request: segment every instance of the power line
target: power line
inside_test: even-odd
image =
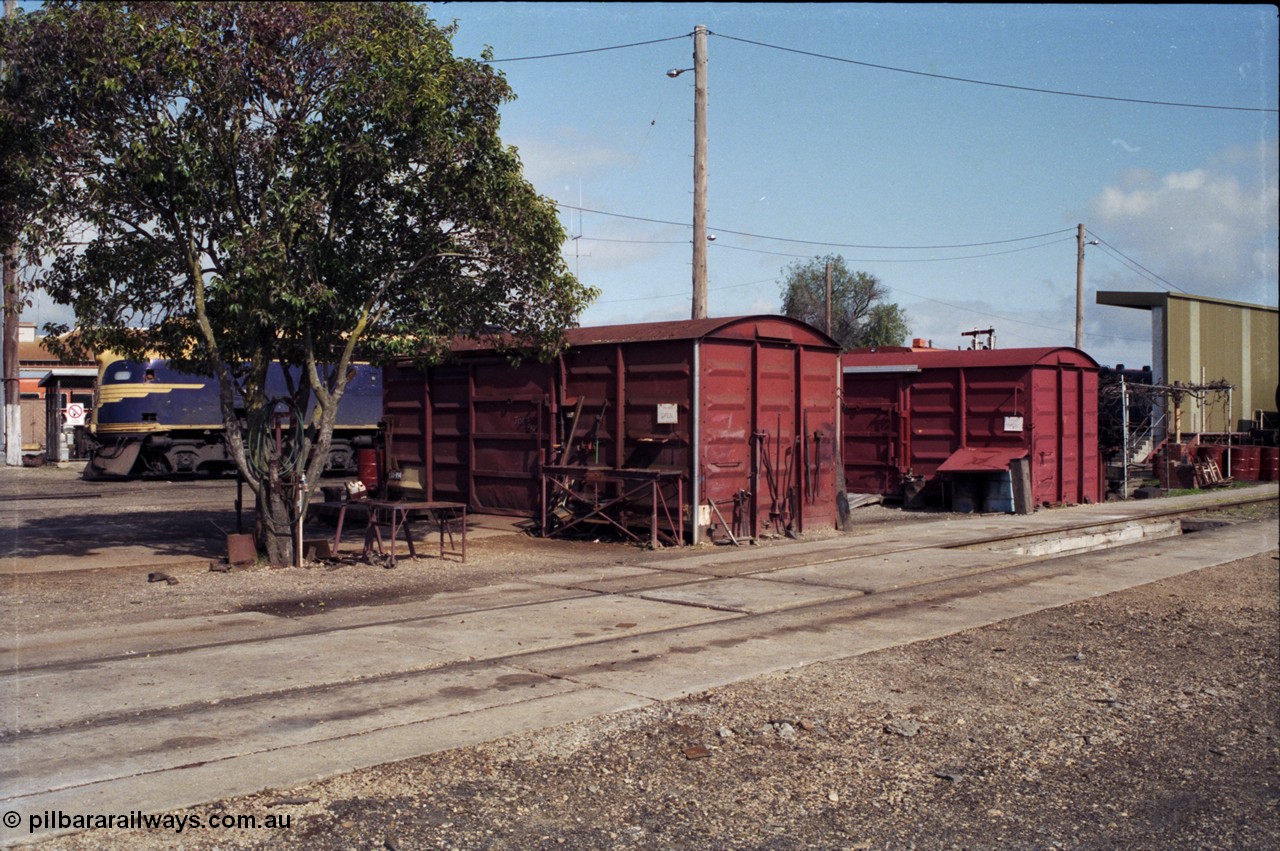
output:
[[[587,237],[576,237],[574,238],[592,242],[618,243],[629,244],[655,244],[688,245],[690,240],[651,240]]]
[[[786,238],[715,228],[718,233],[783,242],[812,245],[823,247],[850,248],[884,250],[933,250],[983,247],[1054,236],[1073,231],[1075,229],[1067,229],[1029,236],[1001,240],[962,244],[900,246],[847,244]]]
[[[726,39],[764,48],[869,68],[930,78],[1025,92],[1087,99],[1170,107],[1250,112],[1277,113],[1279,109],[1161,101],[1090,94],[992,82],[882,65],[775,45],[726,35],[714,32],[709,34]]]
[[[499,59],[479,60],[485,64],[496,64],[508,62],[526,61],[575,56],[637,47],[688,38],[693,33],[686,33],[680,35],[669,37],[613,46],[549,54],[537,55]]]
[[[772,236],[712,227],[717,234],[725,234],[772,241],[836,248],[852,248],[868,250],[938,250],[983,247],[1044,238],[1074,232],[1073,228],[1008,239],[981,242],[956,244],[922,245],[875,245],[828,242]],[[571,205],[558,202],[554,202],[558,208],[636,221],[690,228],[690,223],[655,219],[615,213]]]
[[[1035,245],[1002,251],[952,257],[886,259],[882,258],[843,258],[847,261],[862,263],[910,263],[943,262],[959,260],[976,259],[1010,254],[1033,250],[1069,241],[1074,241],[1074,236],[1068,236]],[[743,247],[725,245],[718,243],[713,246],[718,250],[723,249],[756,253],[776,256],[796,258],[806,258],[812,256],[778,252],[774,252]]]
[[[1187,291],[1158,275],[1126,255],[1090,229],[1088,233],[1097,240],[1103,246],[1106,253],[1117,255],[1121,258],[1123,263],[1158,286],[1162,286],[1186,294]]]
[[[688,298],[688,290],[683,290],[679,292],[666,294],[655,294],[630,298],[599,300],[596,304],[609,304],[670,298]],[[747,287],[767,283],[776,283],[775,277],[751,282],[708,288],[712,292],[716,292]]]

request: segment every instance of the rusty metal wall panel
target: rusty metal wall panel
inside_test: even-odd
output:
[[[735,523],[734,508],[746,512],[741,533],[758,535],[831,528],[835,525],[837,481],[836,458],[838,360],[834,349],[781,341],[717,339],[704,341],[701,351],[700,503],[712,500],[726,523]]]
[[[470,416],[469,393],[469,369],[464,366],[433,367],[429,372],[430,426],[433,489],[432,500],[470,502],[470,459],[469,442]]]
[[[958,370],[928,370],[911,380],[908,398],[909,469],[916,475],[933,476],[938,467],[960,446],[961,425],[960,421],[962,408]]]
[[[684,341],[647,344],[639,343],[627,346],[622,350],[625,363],[623,413],[623,467],[637,469],[670,469],[688,473],[692,468],[692,344]],[[660,422],[672,418],[676,422]]]
[[[431,468],[429,432],[429,404],[426,381],[421,371],[402,365],[391,365],[383,369],[383,418],[386,424],[386,448],[389,468],[402,471],[402,488],[426,496],[431,488],[429,479]]]
[[[1080,369],[1080,389],[1078,397],[1080,422],[1081,472],[1081,491],[1079,495],[1079,502],[1101,502],[1105,497],[1105,476],[1100,448],[1099,413],[1099,374],[1097,369]]]
[[[549,419],[550,367],[534,362],[513,366],[504,360],[494,359],[470,363],[469,389],[470,407],[467,453],[470,459],[470,504],[475,511],[526,512],[539,498],[538,468]]]
[[[903,441],[903,419],[904,379],[900,373],[883,375],[867,374],[845,375],[843,414],[843,448],[844,482],[847,491],[855,493],[892,494],[897,492],[906,469]]]
[[[752,391],[753,347],[752,343],[714,340],[704,342],[700,351],[700,401],[701,504],[713,501],[720,516],[711,518],[717,522],[722,517],[727,524],[750,523],[749,518],[734,516],[735,509],[749,511],[751,503],[738,495],[753,490],[754,423]]]
[[[1097,370],[1066,367],[1036,369],[1033,388],[1035,427],[1031,445],[1033,498],[1040,505],[1074,504],[1100,501],[1103,485],[1099,462],[1097,415]]]
[[[796,487],[798,466],[795,462],[798,448],[796,414],[796,353],[791,347],[762,343],[755,348],[754,404],[759,478],[755,486],[757,534],[784,534],[798,492]]]
[[[621,419],[623,408],[618,401],[625,393],[622,347],[617,345],[598,345],[568,350],[564,355],[566,382],[559,399],[564,440],[559,441],[554,452],[553,463],[580,466],[622,466],[624,447],[618,438],[622,431]],[[583,401],[576,431],[572,438],[569,455],[565,457],[561,451],[569,436],[567,432],[579,399]]]
[[[839,359],[834,351],[800,347],[798,351],[800,395],[798,412],[800,441],[799,477],[798,485],[801,509],[801,530],[806,531],[835,528],[837,514],[836,491],[841,476],[837,468],[837,449],[839,406]]]

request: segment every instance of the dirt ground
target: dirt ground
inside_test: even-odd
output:
[[[45,841],[46,848],[524,849],[1238,848],[1280,848],[1280,576],[1276,554],[1267,554],[952,636],[764,677],[655,706],[193,808],[179,815],[289,819],[287,827],[86,833]],[[296,571],[178,572],[179,584],[147,583],[125,570],[5,577],[0,619],[38,629],[52,618],[67,626],[107,617],[142,620],[207,612],[256,610],[304,614],[308,609],[406,599],[531,571],[563,569],[568,560],[653,558],[635,548],[503,538],[477,542],[465,568],[424,559],[393,571],[350,564]],[[1231,521],[1276,523],[1275,504],[1236,512]],[[880,508],[863,515],[866,525],[902,521],[901,512]]]

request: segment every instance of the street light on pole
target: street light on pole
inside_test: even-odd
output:
[[[695,72],[695,93],[694,196],[693,229],[693,287],[691,315],[693,319],[705,318],[707,314],[707,240],[706,226],[707,206],[707,121],[706,117],[707,101],[707,29],[705,25],[696,25],[694,32],[694,68],[668,70],[667,76],[674,78],[690,70]]]

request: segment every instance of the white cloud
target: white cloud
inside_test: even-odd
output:
[[[1185,291],[1206,296],[1275,304],[1277,293],[1277,224],[1280,219],[1280,195],[1277,188],[1277,145],[1273,142],[1225,151],[1201,167],[1162,175],[1138,170],[1127,172],[1112,186],[1106,187],[1090,202],[1089,227],[1121,252]],[[1134,277],[1121,289],[1149,289],[1151,284]]]
[[[512,141],[519,154],[525,177],[542,192],[567,203],[577,203],[581,182],[591,179],[629,162],[625,152],[585,136],[571,129],[565,129],[553,138],[539,137]]]

